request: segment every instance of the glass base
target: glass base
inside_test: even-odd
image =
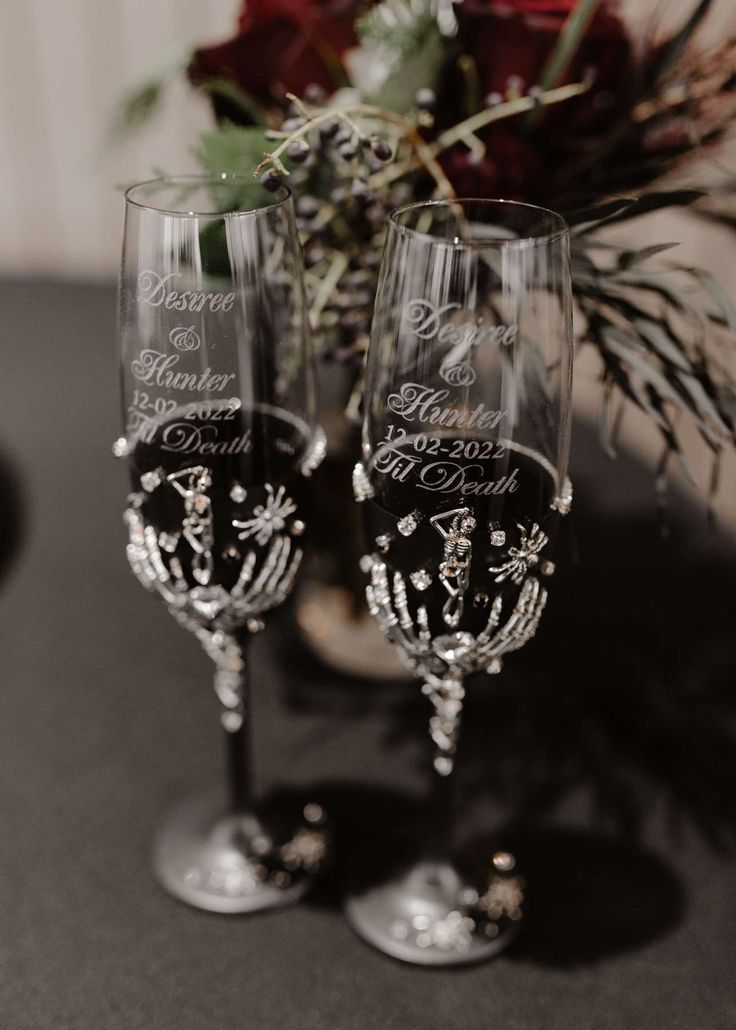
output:
[[[426,860],[417,863],[378,883],[370,884],[370,869],[357,870],[346,900],[346,915],[352,927],[363,939],[383,953],[405,962],[426,966],[449,966],[474,963],[489,959],[505,948],[519,932],[522,918],[523,880],[511,871],[515,863],[509,853],[499,852],[491,861],[491,870],[486,883],[466,876],[451,862]],[[497,865],[503,866],[505,871],[499,873]]]
[[[197,908],[225,914],[245,913],[280,907],[296,902],[308,891],[324,869],[329,858],[329,832],[322,807],[313,803],[302,806],[265,806],[256,813],[227,813],[220,790],[209,790],[184,799],[169,813],[155,839],[153,863],[158,880],[170,894]]]

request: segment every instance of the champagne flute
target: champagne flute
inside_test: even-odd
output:
[[[366,369],[362,458],[354,470],[354,494],[363,507],[369,549],[361,564],[370,577],[367,595],[370,611],[422,685],[433,707],[431,721],[435,791],[429,840],[396,868],[388,854],[358,875],[346,905],[353,928],[380,950],[411,963],[445,965],[482,960],[500,950],[517,933],[523,912],[524,885],[511,854],[500,849],[477,871],[454,852],[450,793],[466,678],[480,672],[499,674],[505,656],[533,638],[547,599],[547,584],[554,571],[553,546],[560,516],[569,512],[572,495],[567,473],[572,383],[571,288],[567,229],[559,215],[532,206],[502,201],[462,200],[409,205],[390,215]]]
[[[142,586],[159,595],[178,622],[194,634],[215,664],[215,689],[221,705],[228,760],[227,792],[201,793],[184,800],[168,817],[155,840],[154,866],[161,883],[173,894],[199,908],[232,914],[283,905],[301,896],[324,865],[329,841],[321,807],[311,803],[297,810],[254,802],[249,743],[248,641],[263,625],[263,615],[287,599],[300,563],[311,501],[308,479],[324,453],[324,439],[316,419],[315,390],[300,253],[291,196],[285,188],[272,195],[251,180],[225,175],[218,177],[168,177],[140,184],[127,191],[119,312],[119,332],[124,432],[113,451],[128,462],[132,490],[124,517],[129,530],[128,559]]]

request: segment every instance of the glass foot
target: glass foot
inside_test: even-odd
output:
[[[156,875],[165,889],[178,898],[197,908],[220,913],[237,914],[284,906],[296,902],[309,890],[328,862],[330,839],[324,811],[320,805],[265,807],[256,813],[231,814],[226,811],[220,791],[213,790],[186,798],[169,813],[155,840],[153,862]]]
[[[492,859],[487,877],[466,878],[453,863],[426,860],[404,869],[392,877],[371,884],[369,868],[359,870],[346,900],[346,915],[355,931],[378,950],[397,959],[419,965],[446,966],[474,963],[488,959],[505,948],[517,934],[521,925],[525,883],[515,871],[515,859],[507,852],[497,852]]]

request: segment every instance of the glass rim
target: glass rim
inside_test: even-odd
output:
[[[412,236],[438,246],[445,246],[460,250],[488,247],[526,247],[548,245],[569,237],[570,229],[562,216],[553,210],[539,205],[500,198],[458,197],[414,202],[397,207],[389,213],[389,223],[391,228],[407,236]],[[476,204],[487,208],[496,207],[537,212],[551,218],[559,227],[551,232],[533,234],[514,238],[494,237],[456,241],[440,238],[402,224],[398,219],[406,212],[423,208],[451,208],[456,205],[469,205]]]
[[[291,199],[292,191],[285,185],[279,186],[278,195],[272,202],[253,207],[244,207],[224,212],[190,210],[186,211],[176,210],[141,201],[134,198],[133,194],[137,190],[158,185],[202,185],[226,185],[232,183],[241,185],[251,189],[265,189],[255,178],[239,173],[223,173],[206,174],[178,174],[158,176],[132,184],[123,192],[126,204],[136,208],[172,217],[193,218],[218,218],[239,217],[245,215],[258,215],[276,210]]]

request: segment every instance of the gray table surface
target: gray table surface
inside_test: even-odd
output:
[[[388,831],[422,795],[423,709],[398,686],[395,695],[340,683],[300,656],[284,621],[255,643],[257,773],[263,790],[281,786],[307,789],[333,802],[344,852],[333,878],[312,901],[290,911],[247,918],[220,917],[193,911],[166,896],[152,880],[147,849],[164,807],[190,787],[218,777],[221,755],[208,660],[156,602],[137,586],[126,567],[121,510],[126,487],[124,470],[109,455],[119,425],[112,288],[6,281],[0,291],[0,447],[4,576],[0,584],[0,756],[0,1024],[4,1030],[229,1030],[538,1030],[680,1027],[695,1030],[736,1026],[734,868],[724,844],[733,839],[733,720],[733,551],[723,541],[661,545],[645,519],[650,567],[640,565],[631,521],[619,514],[616,532],[598,544],[605,564],[569,574],[563,608],[510,677],[519,693],[502,695],[504,718],[516,719],[510,738],[477,708],[469,751],[486,734],[499,757],[498,790],[471,796],[465,817],[476,827],[511,818],[515,784],[541,763],[521,832],[541,896],[525,942],[490,964],[458,972],[429,972],[399,965],[366,947],[350,930],[339,911],[339,876],[352,847]],[[600,610],[600,646],[610,620],[618,636],[587,666],[575,658],[576,619]],[[607,720],[585,712],[585,762],[559,736],[579,729],[582,691],[604,689]],[[604,497],[614,472],[599,473],[594,450],[581,457],[583,488]],[[631,589],[614,611],[606,602],[607,577],[630,562]],[[544,713],[549,736],[525,738],[515,701]],[[697,630],[708,646],[678,641],[702,606],[709,611]],[[522,678],[553,681],[538,705]],[[634,469],[622,488],[647,492],[646,477]],[[661,639],[649,654],[642,623]],[[688,508],[683,525],[699,521]]]

